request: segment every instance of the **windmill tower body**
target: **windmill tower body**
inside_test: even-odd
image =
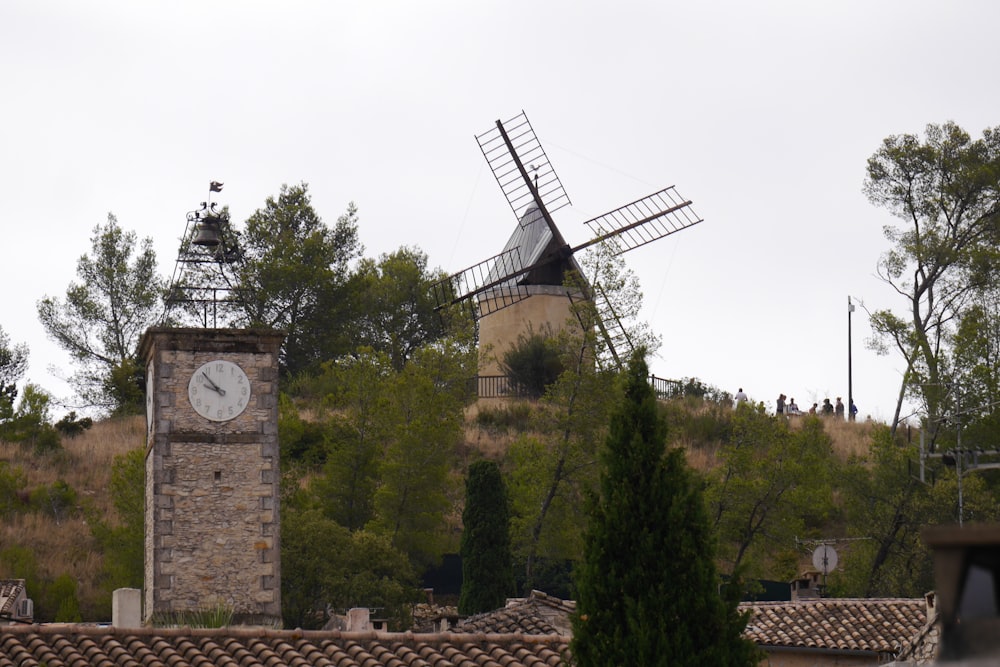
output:
[[[486,314],[479,320],[479,345],[480,349],[479,374],[483,376],[503,376],[501,364],[504,353],[517,343],[519,338],[532,332],[548,331],[559,332],[573,318],[571,297],[563,283],[567,271],[583,272],[574,258],[569,256],[560,261],[553,261],[540,265],[534,270],[506,281],[477,295],[478,311]],[[504,249],[504,253],[520,249],[525,266],[538,265],[540,259],[549,256],[557,256],[560,250],[538,207],[530,207],[520,220]],[[515,292],[525,296],[504,308],[504,302]],[[488,277],[493,280],[504,277],[493,272]],[[576,293],[577,300],[584,298],[583,293]]]

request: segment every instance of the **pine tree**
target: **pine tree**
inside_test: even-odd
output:
[[[513,594],[515,589],[509,534],[509,514],[506,490],[497,463],[489,461],[480,461],[470,465],[466,485],[466,502],[462,517],[464,526],[461,541],[463,580],[458,608],[459,613],[469,615],[502,608],[508,595]]]
[[[613,416],[603,455],[599,496],[591,499],[583,562],[575,575],[578,591],[572,652],[579,666],[605,667],[609,665],[756,665],[756,646],[740,636],[747,620],[738,613],[735,599],[724,600],[719,593],[719,579],[713,560],[714,544],[701,493],[701,484],[689,468],[679,447],[666,450],[666,425],[658,415],[655,396],[647,381],[648,370],[642,354],[637,352],[627,367],[624,403]]]

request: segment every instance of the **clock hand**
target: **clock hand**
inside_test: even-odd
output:
[[[221,396],[225,396],[225,391],[220,387],[202,370],[202,375],[209,384],[204,386],[215,391]]]

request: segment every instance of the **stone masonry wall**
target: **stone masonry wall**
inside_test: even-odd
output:
[[[161,472],[169,470],[160,486],[159,566],[159,578],[165,585],[160,589],[161,606],[174,611],[204,609],[221,604],[241,614],[254,614],[279,598],[274,585],[277,573],[274,558],[274,497],[272,479],[275,461],[261,453],[260,445],[196,443],[171,443],[169,455],[163,457]]]
[[[280,537],[277,420],[277,353],[282,337],[277,333],[236,330],[186,330],[162,329],[147,332],[142,348],[153,370],[152,413],[146,459],[145,618],[179,612],[212,609],[223,606],[234,611],[236,620],[260,625],[280,622]],[[241,365],[252,383],[248,408],[234,420],[213,423],[194,412],[188,400],[188,382],[199,365],[220,357]]]

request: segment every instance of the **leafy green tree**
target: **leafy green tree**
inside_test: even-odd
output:
[[[741,635],[747,619],[737,612],[737,599],[724,599],[719,593],[719,578],[715,568],[712,532],[701,495],[700,481],[687,466],[682,449],[666,449],[666,425],[658,415],[655,395],[647,380],[648,370],[639,353],[633,356],[626,372],[625,399],[613,416],[602,459],[599,496],[589,501],[584,557],[577,574],[577,612],[573,617],[572,655],[580,666],[633,665],[756,665],[756,647]]]
[[[643,293],[637,276],[626,264],[619,243],[613,238],[587,249],[581,258],[581,267],[587,277],[589,290],[604,307],[596,308],[593,313],[580,313],[582,321],[588,322],[588,327],[609,327],[614,330],[619,324],[627,340],[625,348],[616,351],[623,365],[632,349],[645,348],[652,356],[661,345],[661,338],[653,332],[648,322],[642,321],[640,317],[643,301]],[[595,342],[595,352],[598,360],[608,361],[609,351],[602,335]],[[566,283],[571,286],[579,286],[582,280],[579,276],[569,275]],[[598,324],[596,309],[602,312],[602,321]]]
[[[846,524],[849,536],[858,539],[850,544],[842,559],[843,570],[831,579],[831,588],[836,595],[859,597],[919,597],[934,587],[932,557],[919,536],[924,526],[958,521],[958,481],[954,468],[950,469],[931,459],[922,482],[915,464],[919,456],[917,445],[895,442],[888,427],[878,427],[873,435],[870,450],[865,456],[854,459],[841,473],[839,488],[844,499]],[[998,513],[997,497],[981,474],[970,475],[967,470],[962,481],[965,521],[995,521]]]
[[[61,445],[59,434],[51,422],[51,396],[39,386],[30,383],[25,386],[17,407],[8,420],[0,424],[0,437],[9,441],[31,445],[37,453],[48,452],[59,449]]]
[[[538,568],[556,562],[578,558],[582,548],[582,533],[586,520],[582,507],[586,492],[596,484],[598,447],[607,425],[609,411],[619,388],[613,376],[599,370],[594,363],[595,342],[592,329],[584,330],[569,326],[557,335],[555,346],[560,352],[562,365],[566,369],[548,389],[536,407],[531,425],[532,433],[521,437],[509,448],[508,461],[511,469],[510,492],[513,506],[512,535],[516,560],[523,565],[523,586],[526,591],[533,588]]]
[[[23,376],[28,366],[28,347],[24,344],[12,344],[6,332],[0,327],[0,420],[8,417],[17,395],[17,383]]]
[[[353,607],[383,607],[397,630],[405,627],[408,620],[407,605],[416,599],[415,576],[405,555],[394,549],[387,538],[364,531],[353,532],[325,517],[316,509],[285,514],[282,525],[282,610],[286,627],[319,628],[328,620],[327,609],[343,611]]]
[[[467,396],[465,379],[469,376],[470,359],[457,355],[451,346],[435,346],[418,349],[401,373],[395,374],[387,386],[387,445],[382,455],[379,470],[380,485],[374,496],[375,517],[369,525],[376,532],[389,536],[394,546],[407,554],[419,570],[437,562],[447,547],[444,516],[453,504],[450,473],[455,466],[456,449],[462,440],[464,419],[463,410]]]
[[[466,499],[462,517],[463,525],[461,548],[463,579],[458,608],[459,614],[470,615],[503,608],[507,597],[515,593],[515,585],[510,546],[508,501],[505,487],[498,465],[492,461],[477,461],[469,467],[466,483]]]
[[[327,458],[329,449],[328,445],[329,431],[327,425],[317,420],[304,418],[300,406],[289,394],[281,392],[278,401],[278,424],[281,466],[283,470],[296,470],[302,472],[310,472],[323,465]]]
[[[434,309],[436,305],[429,286],[440,277],[427,271],[427,254],[415,248],[403,247],[393,252],[381,255],[378,261],[363,259],[351,279],[350,290],[356,303],[356,314],[353,325],[355,346],[363,346],[387,354],[394,369],[400,371],[416,349],[444,337],[447,332],[443,320]]]
[[[995,282],[996,254],[1000,216],[1000,128],[985,129],[982,139],[974,140],[953,122],[927,125],[924,140],[910,133],[887,137],[878,151],[868,160],[865,192],[874,205],[885,208],[902,222],[899,226],[885,226],[884,234],[892,246],[879,260],[878,275],[906,300],[906,317],[900,317],[887,310],[872,313],[872,325],[878,339],[875,347],[883,352],[893,345],[907,362],[893,424],[894,430],[907,390],[924,402],[929,426],[934,430],[948,407],[950,337],[955,321],[975,291]]]
[[[78,258],[76,272],[80,282],[71,282],[63,299],[45,296],[37,305],[39,319],[48,336],[69,353],[79,369],[71,379],[71,384],[85,403],[113,414],[138,414],[143,410],[142,369],[137,359],[138,344],[144,331],[156,322],[162,307],[162,279],[157,275],[156,258],[150,237],[139,243],[135,232],[122,230],[114,216],[109,214],[106,224],[95,226],[91,240],[91,252]]]
[[[281,354],[282,369],[289,377],[315,365],[323,358],[323,339],[334,337],[343,329],[345,322],[335,323],[330,319],[347,308],[346,289],[350,262],[360,255],[361,248],[357,232],[357,210],[352,204],[332,228],[327,226],[313,208],[306,183],[293,186],[283,185],[277,198],[272,197],[246,221],[245,228],[236,234],[242,260],[236,265],[237,277],[236,298],[242,311],[240,321],[244,325],[269,327],[286,331],[286,337]]]
[[[985,416],[995,412],[1000,404],[1000,284],[977,292],[967,307],[961,312],[956,332],[952,340],[954,348],[953,362],[955,378],[960,378],[961,404],[962,411],[972,415]]]
[[[360,529],[374,517],[374,497],[378,485],[380,459],[393,428],[385,419],[391,412],[390,390],[394,375],[388,355],[364,350],[355,358],[345,358],[324,364],[324,371],[315,384],[329,388],[323,403],[329,422],[327,441],[328,455],[321,475],[314,478],[311,488],[319,499],[325,515],[352,530]]]
[[[812,415],[803,417],[799,428],[791,429],[786,419],[768,415],[761,406],[744,406],[733,414],[733,432],[730,440],[722,444],[718,452],[719,464],[709,475],[706,497],[710,520],[718,535],[720,560],[728,566],[727,575],[741,571],[759,576],[775,569],[775,558],[783,557],[795,567],[794,540],[823,524],[833,513],[831,475],[837,466],[829,436],[825,433],[821,419]],[[785,571],[778,576],[789,578],[798,573]]]

